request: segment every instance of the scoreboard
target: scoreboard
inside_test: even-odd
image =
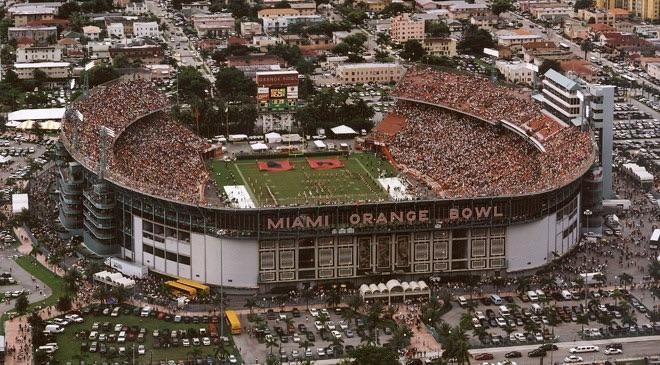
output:
[[[297,104],[298,94],[298,87],[299,79],[297,71],[266,71],[266,72],[256,72],[256,82],[258,87],[257,92],[257,99],[259,103],[259,110],[264,112],[271,111],[282,111],[282,112],[294,110]]]

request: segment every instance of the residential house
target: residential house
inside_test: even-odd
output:
[[[81,29],[83,29],[83,33],[86,38],[93,40],[98,40],[101,32],[101,30],[98,26],[88,25],[90,26],[85,26]]]
[[[57,37],[57,27],[53,26],[23,26],[19,27],[8,27],[8,39],[13,40],[21,38],[27,38],[31,39],[34,43],[45,43],[51,40],[56,41]]]
[[[160,38],[160,32],[159,27],[157,22],[154,21],[150,22],[133,22],[133,33],[134,37],[142,38],[147,37]]]
[[[262,18],[263,24],[263,28],[265,32],[275,32],[286,31],[289,25],[302,23],[306,24],[311,23],[320,23],[326,19],[319,15],[298,15],[296,16],[285,16]]]
[[[109,37],[114,38],[121,39],[125,38],[124,25],[121,23],[111,23],[106,27]]]
[[[197,14],[192,16],[193,25],[200,36],[225,36],[235,31],[235,20],[230,13],[216,13],[214,14]]]
[[[51,79],[60,80],[69,78],[71,73],[71,64],[68,62],[41,62],[39,63],[15,63],[13,66],[18,78],[22,80],[26,80],[33,79],[35,70],[41,70]]]
[[[240,25],[241,36],[249,36],[260,35],[263,33],[261,24],[257,22],[241,22]]]

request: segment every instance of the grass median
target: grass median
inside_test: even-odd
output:
[[[65,284],[63,279],[55,274],[43,265],[35,258],[31,256],[20,256],[15,261],[19,266],[31,274],[34,278],[39,280],[51,289],[51,295],[39,301],[30,304],[28,308],[28,313],[32,312],[33,310],[43,308],[48,306],[55,305],[60,297],[65,295]],[[4,322],[8,319],[8,315],[5,312],[0,318],[1,325],[0,328],[0,334],[4,334]]]

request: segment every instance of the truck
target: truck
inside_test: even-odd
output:
[[[121,259],[114,257],[109,257],[104,261],[105,265],[110,267],[116,270],[126,276],[132,278],[137,278],[142,279],[148,277],[148,268],[144,266]]]

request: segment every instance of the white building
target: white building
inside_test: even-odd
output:
[[[259,35],[263,33],[261,24],[257,22],[241,22],[240,25],[241,35],[246,36],[250,36]]]
[[[125,38],[125,34],[124,25],[123,23],[112,23],[107,26],[107,30],[108,34],[111,38],[116,38],[121,39]]]
[[[133,33],[134,37],[149,37],[158,38],[160,35],[159,25],[155,22],[134,22],[133,25]]]
[[[61,61],[62,57],[62,50],[60,46],[47,46],[43,47],[34,47],[18,48],[16,51],[16,62],[19,63],[42,62],[57,62]]]
[[[602,168],[603,198],[609,199],[614,196],[612,188],[612,160],[613,142],[614,86],[608,85],[598,85],[590,84],[581,79],[568,77],[550,68],[544,75],[544,79],[542,83],[542,94],[536,98],[544,103],[544,109],[551,117],[563,123],[580,126],[588,122],[594,127],[594,133],[599,144],[600,164]]]
[[[148,13],[148,9],[145,2],[131,2],[126,6],[125,11],[128,15],[141,15],[146,14]]]
[[[46,73],[47,76],[51,79],[67,79],[70,75],[70,62],[43,62],[39,63],[14,63],[14,70],[18,76],[19,79],[24,80],[33,79],[35,69],[36,70],[40,70]]]
[[[647,71],[649,75],[657,80],[660,80],[660,63],[650,63],[648,64],[647,65]]]
[[[215,14],[196,14],[192,16],[193,25],[201,37],[202,36],[220,36],[225,35],[235,30],[235,21],[230,13],[217,13]]]
[[[90,59],[95,60],[106,60],[110,58],[110,47],[112,46],[111,42],[90,42],[85,46],[87,49],[87,53]]]
[[[516,34],[509,32],[505,32],[496,35],[497,41],[499,45],[508,46],[522,45],[526,43],[541,41],[543,37],[535,34]]]
[[[518,62],[497,61],[496,64],[497,69],[499,70],[507,81],[515,84],[519,84],[532,87],[536,76],[536,66],[528,63]]]
[[[290,24],[311,23],[318,23],[324,21],[323,17],[319,15],[302,15],[298,16],[284,16],[269,18],[263,18],[263,30],[267,32],[280,31],[285,31]]]
[[[96,40],[100,38],[99,37],[101,30],[99,27],[95,26],[84,26],[83,28],[83,32],[84,36],[92,40]]]
[[[358,63],[356,64],[349,64],[339,65],[336,72],[338,80],[347,84],[360,83],[367,83],[371,82],[378,83],[385,83],[396,82],[405,74],[405,69],[401,64],[385,63]]]

